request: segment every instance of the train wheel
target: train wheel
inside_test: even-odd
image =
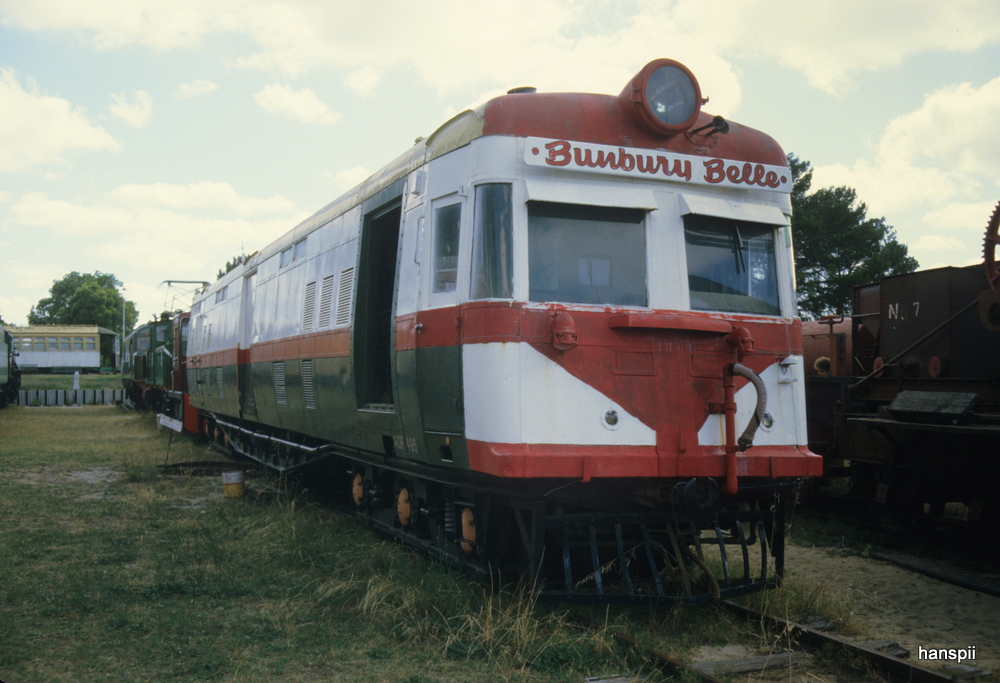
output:
[[[356,507],[361,508],[364,501],[364,481],[361,473],[355,473],[352,484],[352,496]]]
[[[397,496],[397,518],[402,528],[408,528],[411,523],[411,500],[409,490],[405,487],[401,487]]]
[[[461,533],[462,537],[461,548],[467,555],[471,555],[475,551],[476,527],[474,512],[471,508],[465,507],[461,513]]]

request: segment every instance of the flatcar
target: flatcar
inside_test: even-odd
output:
[[[377,173],[238,266],[195,298],[191,311],[187,385],[202,431],[239,453],[282,471],[300,469],[349,503],[366,522],[478,576],[524,576],[540,597],[691,603],[774,587],[783,566],[784,506],[799,479],[821,474],[822,459],[807,449],[800,323],[796,317],[789,220],[791,177],[783,149],[764,133],[700,111],[705,101],[692,71],[674,60],[660,59],[647,64],[617,96],[517,89],[456,116]]]
[[[163,313],[159,319],[140,326],[131,334],[125,338],[122,360],[122,378],[127,397],[133,404],[165,415],[186,424],[185,429],[197,433],[196,415],[191,405],[186,386],[187,381],[186,364],[190,312],[182,311],[174,314]]]
[[[985,265],[937,268],[885,278],[881,282],[855,287],[852,317],[806,324],[816,341],[807,345],[807,368],[817,356],[830,358],[833,372],[828,376],[808,375],[806,380],[812,447],[827,458],[827,473],[850,477],[852,495],[882,508],[916,530],[962,526],[986,529],[995,539],[1000,518],[1000,508],[991,486],[1000,475],[1000,462],[995,455],[1000,438],[1000,280],[997,276],[995,254],[1000,213],[999,203],[986,228]]]
[[[5,327],[0,327],[0,409],[12,403],[17,403],[18,395],[18,390],[20,386],[21,372],[15,359],[15,344],[11,334]]]

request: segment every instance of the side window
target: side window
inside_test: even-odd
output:
[[[434,208],[434,259],[433,284],[432,291],[436,293],[455,291],[457,286],[458,252],[459,244],[459,234],[461,215],[461,203],[457,202]]]
[[[512,186],[508,184],[487,184],[476,187],[475,218],[473,232],[473,245],[470,299],[509,298],[513,296]]]

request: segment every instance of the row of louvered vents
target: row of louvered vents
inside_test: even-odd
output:
[[[304,405],[308,409],[316,409],[315,386],[313,359],[306,359],[301,361],[302,388]],[[280,406],[288,406],[288,397],[286,383],[285,361],[274,361],[272,365],[272,371],[276,404]],[[220,398],[225,396],[223,376],[223,368],[219,367],[216,370],[216,382]],[[252,391],[248,397],[248,404],[253,405],[253,396]],[[208,393],[211,397],[211,389]]]
[[[324,277],[320,284],[319,313],[317,321],[315,308],[316,300],[316,281],[307,283],[305,291],[302,322],[302,331],[305,333],[329,327],[332,317],[336,328],[350,324],[352,290],[354,282],[354,267],[340,271],[336,290],[336,301],[334,306],[334,293],[335,275]],[[301,361],[301,370],[303,401],[306,409],[316,409],[315,382],[314,377],[313,360],[305,359]],[[288,406],[288,400],[284,361],[275,361],[272,370],[276,404],[280,406]]]
[[[302,323],[302,332],[309,332],[317,328],[321,329],[329,327],[332,316],[337,327],[348,325],[350,321],[351,298],[354,278],[354,267],[341,271],[337,285],[336,306],[333,305],[334,285],[335,275],[331,275],[323,279],[320,287],[319,310],[318,322],[315,314],[316,292],[316,281],[306,284]],[[333,316],[334,307],[336,312]]]

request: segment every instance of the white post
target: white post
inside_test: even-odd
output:
[[[122,308],[122,323],[118,356],[118,364],[120,375],[122,372],[121,356],[124,352],[125,324],[125,299],[124,295],[125,289],[124,286],[121,291],[122,301],[123,299]]]

